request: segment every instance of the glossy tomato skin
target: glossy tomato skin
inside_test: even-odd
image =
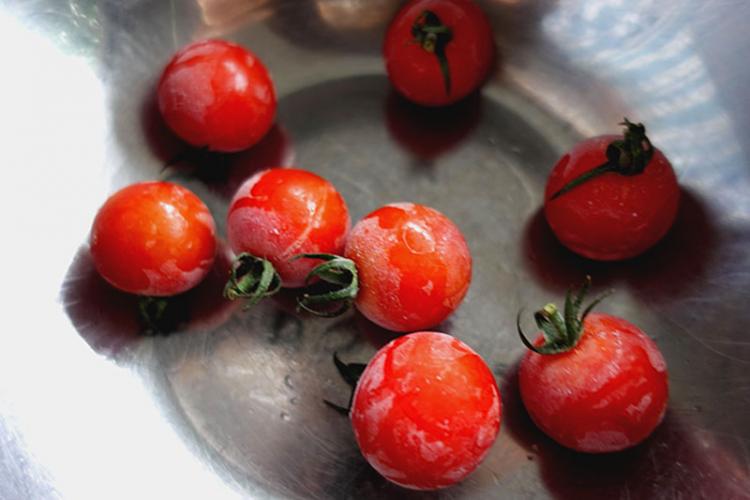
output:
[[[411,489],[426,490],[444,488],[459,482],[476,469],[487,454],[499,431],[502,409],[501,399],[493,374],[482,359],[463,342],[445,334],[434,332],[419,332],[400,337],[383,347],[369,363],[357,385],[350,414],[356,439],[365,458],[379,473],[394,483]]]
[[[593,453],[615,452],[635,445],[647,438],[664,417],[668,396],[668,383],[666,363],[655,343],[638,328],[625,320],[605,314],[592,313],[584,320],[584,332],[578,344],[571,350],[561,354],[541,355],[528,350],[521,363],[519,373],[520,392],[526,409],[539,428],[560,444],[578,451]]]
[[[386,34],[383,51],[388,77],[398,92],[411,101],[427,106],[442,106],[459,101],[478,88],[488,76],[494,57],[494,41],[488,20],[479,7],[469,0],[415,0],[402,7],[391,23]],[[412,26],[419,16],[428,9],[439,17],[443,24],[451,29],[453,36],[445,50],[451,77],[451,92],[447,93],[438,60],[434,54],[426,51],[418,44],[413,41]]]
[[[472,261],[469,249],[461,232],[446,216],[429,207],[410,203],[393,203],[375,210],[355,225],[348,239],[344,255],[355,262],[358,271],[360,288],[354,304],[368,319],[385,328],[401,332],[413,331],[431,327],[440,323],[458,307],[466,294],[471,281]]]
[[[143,182],[128,186],[112,195],[99,210],[93,224],[90,237],[90,249],[95,267],[102,277],[116,288],[129,293],[148,296],[169,296],[185,292],[199,283],[210,272],[216,253],[215,223],[210,211],[198,197],[186,188],[167,182]]]
[[[342,254],[350,223],[348,209],[342,196],[330,182],[309,171],[289,168],[275,168],[259,172],[243,183],[232,200],[228,214],[228,238],[233,251],[237,254],[244,252],[270,260],[279,273],[285,287],[303,287],[307,275],[320,261],[309,259],[289,260],[302,253],[321,253]]]
[[[273,84],[264,65],[252,52],[236,44],[219,40],[206,40],[191,44],[179,51],[168,64],[164,70],[158,85],[158,103],[160,111],[169,127],[182,139],[196,147],[206,147],[212,151],[229,152],[243,150],[259,142],[272,126],[276,108],[276,99]]]
[[[651,160],[642,173],[630,176],[609,172],[582,184],[553,200],[549,198],[569,182],[584,173],[606,162],[606,150],[609,144],[622,136],[609,135],[592,138],[579,143],[555,165],[546,184],[544,213],[550,227],[562,244],[578,254],[591,259],[607,261],[627,259],[641,254],[660,240],[673,224],[679,205],[680,189],[672,166],[660,150],[655,149]]]

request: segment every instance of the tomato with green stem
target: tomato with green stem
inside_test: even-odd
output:
[[[636,445],[649,436],[665,416],[668,396],[668,377],[666,363],[656,344],[634,325],[618,317],[590,312],[601,297],[582,310],[584,297],[590,283],[589,279],[577,293],[568,292],[563,314],[552,303],[535,313],[536,323],[543,333],[533,342],[526,339],[519,325],[518,330],[521,339],[528,349],[519,366],[520,394],[530,417],[543,432],[561,445],[581,452],[594,453],[616,452]]]
[[[360,450],[371,466],[387,479],[403,487],[419,490],[432,490],[449,487],[463,480],[476,469],[487,455],[498,434],[502,413],[501,397],[492,372],[479,355],[463,342],[443,333],[425,331],[406,335],[394,340],[378,351],[366,367],[360,364],[345,365],[335,358],[339,370],[350,385],[356,386],[348,411]]]
[[[280,286],[299,287],[305,284],[305,278],[318,262],[293,258],[301,253],[342,253],[350,225],[348,208],[342,196],[329,181],[309,171],[292,168],[274,168],[256,173],[241,185],[230,204],[227,219],[228,240],[238,259],[225,293],[228,298],[247,298],[252,303],[276,291]]]
[[[211,270],[216,251],[215,223],[210,211],[198,197],[186,188],[167,182],[142,182],[125,187],[111,196],[98,211],[92,227],[90,238],[90,250],[95,267],[102,277],[116,288],[129,293],[152,297],[172,296],[187,291],[199,283]]]
[[[663,153],[652,145],[642,124],[635,124],[624,119],[625,133],[621,136],[609,135],[592,138],[579,143],[558,161],[549,176],[545,191],[544,213],[550,227],[561,243],[574,252],[591,259],[608,261],[632,258],[646,251],[660,240],[668,231],[676,218],[680,196],[680,190],[673,168]]]
[[[428,106],[441,106],[457,102],[478,88],[488,76],[494,57],[494,44],[489,23],[481,9],[470,0],[415,0],[402,7],[391,23],[386,34],[383,51],[388,77],[398,92],[411,101]]]
[[[463,236],[457,226],[443,214],[427,206],[411,203],[393,203],[380,208],[367,215],[355,225],[348,238],[343,257],[312,255],[307,257],[328,259],[308,275],[308,281],[318,279],[330,285],[330,290],[306,292],[298,299],[301,307],[315,313],[330,314],[324,306],[329,303],[340,304],[333,314],[341,313],[351,302],[369,320],[391,331],[407,332],[432,327],[444,321],[460,304],[466,295],[471,281],[472,263],[470,251]]]

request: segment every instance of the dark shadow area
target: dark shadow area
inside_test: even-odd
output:
[[[141,116],[142,128],[148,146],[164,167],[160,176],[166,180],[179,181],[185,179],[194,179],[203,183],[214,193],[223,199],[230,199],[243,181],[262,169],[277,167],[291,166],[294,161],[294,154],[288,133],[278,124],[274,124],[261,141],[249,149],[234,153],[219,153],[193,147],[183,141],[169,129],[159,112],[156,95],[155,87],[143,104]]]
[[[543,208],[540,207],[529,220],[525,227],[522,242],[523,248],[524,266],[529,269],[538,282],[546,288],[556,292],[563,292],[572,285],[582,283],[587,274],[591,275],[595,283],[603,286],[609,283],[606,270],[607,264],[586,259],[570,251],[559,242],[548,225],[544,215]]]
[[[708,275],[715,256],[722,251],[722,236],[707,206],[697,194],[683,188],[677,217],[672,227],[665,237],[644,255],[629,262],[629,267],[623,270],[628,279],[628,284],[645,298],[661,300],[684,293],[689,285],[703,281]]]
[[[401,336],[405,335],[405,333],[394,332],[381,327],[367,319],[362,313],[356,311],[353,316],[353,325],[360,337],[373,348],[378,350],[393,340]],[[369,362],[369,360],[359,360],[362,362]]]
[[[294,159],[294,155],[291,149],[289,138],[285,131],[275,124],[260,142],[253,147],[239,153],[217,153],[183,146],[184,150],[168,161],[161,175],[166,180],[181,182],[180,181],[198,180],[221,199],[229,201],[245,180],[263,169],[290,166]]]
[[[62,288],[61,298],[66,312],[77,331],[95,352],[107,357],[115,357],[121,350],[138,342],[142,337],[140,333],[141,327],[138,317],[138,297],[118,291],[107,283],[98,273],[94,267],[87,244],[83,245],[77,253],[66,275]]]
[[[113,359],[123,350],[138,343],[143,337],[144,326],[139,316],[139,296],[122,292],[109,285],[96,271],[87,244],[80,248],[67,272],[62,288],[61,296],[66,313],[81,336],[96,353]],[[200,284],[188,292],[169,298],[163,325],[166,334],[182,331],[208,330],[215,329],[230,318],[237,304],[223,298],[222,293],[230,268],[230,255],[224,245],[220,245],[214,267]]]
[[[481,97],[478,91],[454,105],[443,107],[423,107],[410,102],[391,89],[385,104],[386,125],[391,136],[399,146],[427,166],[435,159],[457,147],[476,127],[481,117]]]
[[[704,203],[698,196],[690,191],[683,189],[679,210],[674,224],[662,240],[641,256],[621,262],[598,262],[581,257],[567,249],[558,241],[545,220],[543,209],[539,209],[528,222],[524,231],[523,246],[524,264],[543,285],[549,289],[560,292],[577,283],[581,283],[587,274],[592,276],[594,283],[600,286],[610,286],[623,282],[634,288],[643,300],[662,300],[676,297],[685,292],[691,283],[700,281],[707,273],[712,257],[718,251],[719,237],[718,232]]]
[[[179,155],[184,155],[185,150],[190,147],[169,129],[161,114],[158,106],[157,89],[157,82],[154,82],[141,103],[140,115],[141,129],[146,141],[146,143],[156,158],[165,165],[171,161]]]
[[[501,386],[504,409],[504,422],[510,436],[527,451],[529,460],[538,461],[541,478],[546,488],[555,498],[566,499],[639,498],[702,498],[733,499],[746,498],[750,489],[750,478],[746,469],[707,431],[693,427],[674,412],[668,409],[665,419],[649,438],[633,448],[620,452],[600,455],[579,453],[560,446],[541,432],[534,424],[525,409],[518,388],[518,363],[506,375]]]

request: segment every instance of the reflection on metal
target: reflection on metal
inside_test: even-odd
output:
[[[26,21],[27,27],[37,32],[43,33],[68,52],[83,55],[93,55],[93,52],[101,42],[104,33],[101,21],[101,6],[93,0],[67,0],[46,4],[37,0],[25,2],[17,2],[17,5],[11,5],[19,16]]]
[[[400,0],[315,0],[315,4],[320,17],[330,27],[340,30],[366,30],[385,23],[392,17],[400,3]]]
[[[207,30],[200,34],[204,37],[225,35],[249,23],[254,23],[262,21],[273,14],[272,0],[196,0],[201,12],[201,19]]]
[[[599,2],[573,2],[545,19],[544,27],[558,47],[577,64],[608,83],[621,94],[623,100],[636,103],[640,110],[637,119],[648,124],[650,133],[654,140],[669,156],[680,175],[689,179],[699,169],[702,181],[714,186],[729,185],[744,178],[744,159],[729,116],[718,99],[716,87],[698,50],[696,36],[690,16],[702,2],[693,1],[682,2],[667,10],[648,1],[624,2],[617,0],[603,0]],[[723,197],[738,197],[725,200],[734,207],[739,203],[745,206],[750,216],[750,202],[745,201],[750,184],[743,184],[740,189],[730,189]],[[710,151],[711,173],[705,172],[707,155]]]
[[[127,183],[168,174],[200,195],[214,213],[221,235],[232,190],[259,169],[293,163],[329,178],[346,197],[354,220],[386,202],[409,200],[429,204],[448,214],[466,234],[477,268],[463,307],[438,329],[457,335],[482,354],[497,375],[505,406],[502,432],[484,464],[467,481],[447,492],[451,497],[632,498],[677,497],[744,498],[750,490],[748,450],[750,446],[750,344],[747,339],[750,244],[749,92],[750,68],[736,59],[747,50],[748,3],[720,1],[540,1],[483,0],[500,46],[497,70],[481,94],[450,110],[416,110],[392,93],[379,56],[383,31],[398,1],[301,0],[109,0],[103,1],[13,0],[0,3],[1,137],[5,140],[0,218],[7,238],[3,248],[3,344],[0,360],[0,498],[382,498],[405,494],[383,480],[360,458],[347,421],[329,412],[321,400],[339,400],[344,390],[329,359],[335,350],[351,361],[364,361],[393,336],[354,313],[331,321],[298,316],[292,295],[281,294],[245,313],[216,299],[223,270],[185,298],[192,313],[183,330],[167,337],[141,338],[132,314],[133,299],[109,288],[92,269],[85,242],[95,211],[108,194]],[[631,452],[607,457],[581,456],[556,447],[528,420],[518,396],[515,365],[524,350],[514,335],[514,316],[520,306],[556,299],[588,272],[598,287],[618,290],[603,309],[628,318],[656,339],[671,369],[670,412],[653,437]],[[685,189],[677,222],[663,242],[643,257],[618,264],[596,264],[570,254],[555,241],[539,208],[547,172],[563,151],[582,136],[613,132],[623,115],[647,123],[653,142],[671,157]],[[188,154],[166,174],[163,165],[186,148],[162,124],[152,93],[163,65],[177,48],[201,36],[228,36],[260,53],[274,75],[279,99],[277,126],[256,149],[235,155]]]

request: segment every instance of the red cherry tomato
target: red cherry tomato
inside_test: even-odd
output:
[[[494,44],[490,25],[484,13],[471,0],[414,0],[402,8],[389,26],[385,39],[383,53],[389,78],[397,91],[411,101],[428,106],[441,106],[458,101],[477,89],[487,77],[494,57]]]
[[[546,186],[544,214],[552,230],[564,246],[585,257],[598,260],[618,260],[630,258],[641,254],[661,239],[673,224],[679,205],[680,191],[675,174],[668,160],[658,149],[654,148],[652,157],[642,172],[631,175],[622,175],[616,172],[605,173],[577,186],[554,199],[553,195],[569,183],[583,174],[607,162],[607,150],[612,141],[622,140],[622,136],[609,135],[592,138],[579,143],[567,154],[560,159],[551,172]]]
[[[332,184],[316,174],[303,170],[287,168],[277,168],[260,172],[249,179],[239,188],[230,205],[228,216],[228,237],[233,251],[238,254],[245,252],[270,261],[280,275],[285,287],[299,287],[304,285],[306,276],[320,262],[310,259],[289,260],[301,253],[342,253],[350,224],[348,209],[343,198]]]
[[[433,332],[419,332],[400,337],[383,347],[368,364],[357,385],[350,414],[356,439],[364,457],[382,475],[392,482],[411,489],[429,490],[447,487],[461,481],[474,470],[486,456],[498,433],[501,419],[501,400],[493,374],[479,355],[461,341],[445,334]]]
[[[143,182],[126,187],[111,196],[100,209],[94,221],[90,238],[90,249],[96,270],[113,286],[126,292],[148,296],[170,296],[184,292],[198,284],[211,270],[216,251],[215,224],[212,216],[205,204],[194,194],[185,188],[168,182]]]
[[[575,347],[564,353],[543,355],[528,351],[520,364],[519,380],[522,399],[533,421],[550,437],[564,446],[581,452],[597,453],[618,451],[638,444],[651,434],[664,417],[668,393],[667,366],[655,343],[635,326],[623,319],[603,314],[591,313],[583,321],[583,333]],[[541,338],[534,345],[542,345]]]
[[[273,123],[276,107],[276,98],[272,82],[266,69],[260,60],[248,50],[238,45],[220,40],[207,40],[190,44],[177,53],[165,68],[158,86],[158,100],[159,108],[166,122],[175,133],[193,146],[204,147],[214,151],[229,152],[242,150],[256,144],[268,131]]]
[[[461,232],[447,217],[432,208],[410,203],[393,203],[372,212],[355,225],[350,234],[344,255],[355,262],[359,276],[359,290],[355,302],[356,307],[369,319],[380,326],[395,331],[412,331],[434,326],[440,323],[458,307],[467,292],[471,279],[472,261],[469,249]]]

